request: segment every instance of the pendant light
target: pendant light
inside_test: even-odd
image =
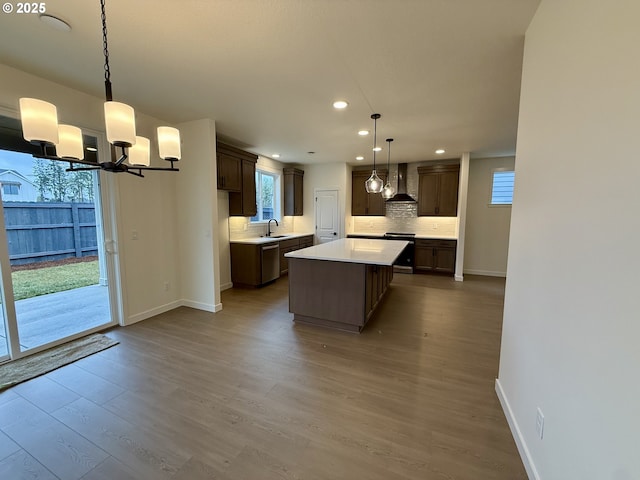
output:
[[[373,153],[373,168],[371,176],[366,180],[365,184],[365,188],[368,193],[381,193],[384,185],[382,179],[377,175],[376,168],[376,154],[377,148],[376,144],[377,130],[377,121],[382,115],[375,113],[370,116],[374,121],[374,130]]]
[[[387,181],[382,191],[382,197],[387,200],[393,197],[395,193],[395,189],[390,183],[390,148],[391,142],[395,139],[391,138],[387,138],[386,141],[388,144],[388,155],[387,170],[388,172],[387,177]]]
[[[105,79],[105,97],[104,110],[106,135],[108,142],[112,145],[111,154],[106,160],[93,161],[84,159],[84,153],[81,130],[76,127],[58,124],[56,105],[33,98],[21,98],[19,102],[23,135],[26,140],[39,146],[41,151],[33,157],[69,162],[68,171],[93,170],[101,169],[112,172],[124,172],[143,177],[142,170],[178,171],[173,164],[181,158],[180,135],[177,129],[170,127],[158,127],[157,132],[158,148],[159,156],[170,163],[170,167],[150,167],[149,153],[150,149],[150,140],[136,135],[135,113],[133,108],[123,103],[113,101],[110,73],[105,4],[105,0],[100,0],[103,44]],[[119,149],[119,157],[115,152]]]

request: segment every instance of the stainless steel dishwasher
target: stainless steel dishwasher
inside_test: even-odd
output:
[[[264,284],[280,277],[280,266],[279,243],[264,245],[261,250],[261,262],[262,266],[261,271],[261,284]]]

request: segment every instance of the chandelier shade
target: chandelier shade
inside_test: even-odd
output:
[[[371,176],[366,180],[365,184],[365,188],[368,193],[381,193],[383,186],[383,182],[381,178],[377,174],[376,170],[373,170]]]
[[[42,100],[31,98],[20,98],[19,102],[21,119],[22,123],[23,136],[26,141],[43,144],[57,144],[59,140],[57,109],[55,105]]]
[[[178,129],[170,127],[166,127],[158,127],[157,132],[158,140],[159,156],[165,160],[179,160],[181,157],[180,134]]]
[[[135,144],[129,148],[128,154],[129,152],[128,160],[129,164],[133,166],[149,166],[150,162],[150,141],[148,138],[137,136],[135,139]]]
[[[81,160],[84,159],[84,149],[81,129],[70,125],[60,124],[58,128],[59,136],[59,141],[56,146],[56,155],[64,159],[77,159]]]
[[[135,113],[133,108],[123,103],[112,101],[106,101],[104,105],[105,121],[107,140],[115,146],[122,147],[128,147],[135,145],[136,139]]]

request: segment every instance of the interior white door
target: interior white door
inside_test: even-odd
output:
[[[341,237],[340,226],[340,220],[338,212],[338,190],[333,189],[316,190],[315,203],[316,236],[319,243],[324,243],[335,240]]]

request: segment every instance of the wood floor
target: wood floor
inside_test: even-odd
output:
[[[121,344],[0,394],[0,479],[122,480],[279,479],[460,479],[479,480],[527,478],[493,387],[497,375],[504,283],[501,279],[468,276],[463,283],[443,277],[396,274],[388,295],[376,314],[360,335],[292,323],[288,308],[286,277],[263,289],[223,291],[224,310],[216,315],[184,307],[129,327],[107,331]]]

